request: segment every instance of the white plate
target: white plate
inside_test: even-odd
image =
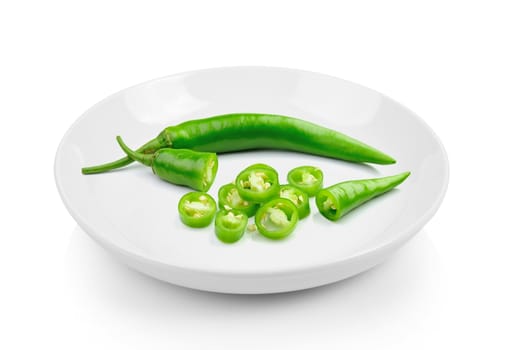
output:
[[[91,237],[125,263],[137,270],[170,283],[203,290],[233,293],[270,293],[304,289],[334,282],[366,270],[381,262],[410,238],[433,216],[441,203],[448,183],[448,160],[442,144],[430,128],[411,111],[376,91],[333,77],[299,70],[257,67],[238,67],[214,69],[184,73],[147,82],[116,93],[94,106],[81,116],[64,136],[56,155],[55,166],[56,183],[65,204],[73,217]],[[413,173],[399,188],[366,204],[335,223],[324,220],[312,201],[312,214],[301,222],[289,238],[282,241],[270,241],[256,234],[247,233],[240,242],[230,245],[220,243],[214,235],[212,226],[204,229],[188,229],[178,220],[177,201],[188,189],[172,185],[156,178],[148,168],[137,164],[121,170],[104,174],[85,176],[80,173],[81,167],[112,160],[124,156],[115,141],[115,135],[122,135],[127,144],[135,148],[155,136],[166,126],[187,120],[234,112],[261,112],[294,116],[333,128],[365,142],[393,156],[398,161],[394,166],[362,165],[308,155],[276,151],[259,151],[221,155],[217,178],[210,192],[215,198],[220,185],[231,182],[239,171],[249,164],[260,162],[274,165],[283,181],[289,169],[302,165],[316,165],[325,172],[325,186],[349,179],[385,176],[409,170]]]

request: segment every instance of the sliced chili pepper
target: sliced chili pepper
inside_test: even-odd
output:
[[[218,192],[218,200],[219,208],[227,210],[235,209],[243,211],[248,217],[253,217],[259,207],[259,204],[244,200],[240,195],[235,184],[231,183],[221,187]]]
[[[279,190],[278,173],[270,166],[263,164],[255,164],[244,169],[237,177],[235,183],[240,196],[247,201],[258,203],[265,202],[279,195]]]
[[[233,243],[239,240],[244,234],[247,225],[248,219],[247,215],[243,211],[239,210],[231,209],[233,210],[221,210],[217,212],[215,222],[215,231],[216,235],[222,242],[229,243]]]
[[[410,172],[405,172],[393,176],[371,179],[355,180],[339,183],[322,190],[316,195],[316,204],[321,214],[331,221],[336,221],[347,213],[368,201],[392,189],[402,183],[410,174]]]
[[[281,185],[279,194],[280,198],[285,198],[291,201],[297,208],[298,214],[300,220],[306,217],[310,214],[310,207],[308,194],[293,186],[289,185]]]
[[[133,159],[147,166],[151,166],[154,173],[162,179],[172,183],[189,187],[199,191],[208,191],[214,181],[217,172],[218,164],[217,156],[215,153],[201,152],[185,149],[176,149],[164,148],[159,150],[152,154],[143,154],[132,150],[127,147],[118,135],[117,141],[125,153]]]
[[[178,204],[178,209],[181,221],[188,226],[198,228],[208,226],[212,221],[217,210],[215,201],[211,196],[203,192],[189,192],[182,196]]]
[[[161,148],[184,148],[202,151],[221,153],[254,149],[281,149],[317,155],[354,162],[365,162],[381,164],[391,164],[396,162],[393,158],[378,150],[355,139],[331,129],[299,119],[286,116],[266,114],[244,113],[223,115],[202,119],[190,120],[174,126],[167,127],[155,138],[151,140],[137,150],[142,153],[153,153]],[[131,163],[134,159],[125,157],[113,162],[81,169],[83,174],[90,174],[103,172],[122,167]]]
[[[275,198],[260,207],[255,216],[255,223],[259,232],[264,236],[271,239],[281,239],[286,237],[293,232],[299,220],[297,208],[291,201],[284,198]]]
[[[298,188],[307,193],[311,197],[315,196],[318,191],[322,188],[323,182],[323,175],[322,171],[318,168],[311,166],[300,166],[289,171],[287,177],[289,184]]]

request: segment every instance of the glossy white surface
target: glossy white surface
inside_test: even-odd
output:
[[[85,113],[72,127],[61,142],[55,161],[56,181],[62,197],[70,212],[88,234],[128,265],[144,273],[175,284],[203,290],[232,293],[274,293],[308,288],[337,281],[365,270],[382,261],[420,229],[435,212],[442,200],[448,182],[448,167],[446,155],[441,144],[428,126],[410,111],[379,93],[346,81],[319,74],[279,68],[240,67],[205,70],[180,74],[147,82],[122,91],[100,102]],[[287,240],[272,242],[257,234],[247,234],[238,244],[226,245],[219,242],[213,233],[213,226],[200,230],[187,229],[178,219],[177,202],[188,189],[171,185],[154,177],[149,169],[139,165],[105,174],[82,176],[80,167],[119,158],[123,154],[114,141],[118,133],[131,145],[138,145],[155,136],[164,126],[173,125],[185,120],[240,111],[273,113],[294,116],[341,131],[376,147],[393,156],[397,161],[396,165],[382,166],[363,165],[289,152],[263,151],[220,155],[218,175],[210,192],[216,199],[219,186],[231,182],[241,169],[250,164],[261,162],[273,165],[278,170],[283,183],[290,168],[308,164],[320,167],[325,173],[325,186],[349,179],[367,178],[391,175],[408,170],[413,173],[401,187],[367,204],[336,223],[323,219],[312,202],[312,215],[300,223],[294,233]]]

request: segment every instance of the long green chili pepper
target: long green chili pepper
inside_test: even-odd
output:
[[[347,213],[368,201],[392,189],[402,183],[410,174],[410,172],[405,172],[392,176],[372,179],[354,180],[342,182],[326,188],[318,192],[316,196],[316,204],[321,214],[331,221],[336,221]]]
[[[394,159],[380,151],[355,139],[331,129],[300,119],[285,116],[268,114],[242,113],[222,115],[208,118],[191,120],[177,125],[165,128],[158,136],[137,150],[143,153],[153,153],[160,148],[184,148],[202,151],[221,153],[254,149],[281,149],[311,154],[355,162],[365,162],[381,164],[390,164],[395,163]],[[134,161],[129,157],[125,157],[113,162],[95,166],[83,168],[81,173],[86,174],[100,173],[125,166]]]
[[[162,179],[171,183],[186,186],[196,190],[206,192],[211,186],[216,176],[218,165],[217,155],[215,153],[201,152],[185,149],[177,149],[163,148],[152,154],[144,154],[131,150],[125,145],[120,136],[118,136],[117,140],[120,146],[127,155],[133,159],[147,166],[150,166],[155,174]]]

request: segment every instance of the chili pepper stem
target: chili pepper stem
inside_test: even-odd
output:
[[[89,167],[85,167],[81,169],[82,174],[88,175],[89,174],[96,174],[105,172],[119,168],[123,167],[132,163],[135,160],[127,156],[112,162],[110,162],[99,165]],[[159,148],[167,147],[166,142],[159,136],[152,139],[136,150],[136,152],[141,153],[146,153],[148,154],[156,152]]]
[[[115,161],[103,164],[97,166],[85,167],[81,169],[82,174],[87,175],[100,173],[105,172],[126,166],[130,164],[134,161],[128,157],[124,157]]]
[[[153,162],[154,156],[154,154],[146,154],[138,152],[132,150],[125,144],[120,136],[117,136],[116,139],[119,144],[119,145],[124,152],[128,155],[128,157],[145,165],[151,167]]]

